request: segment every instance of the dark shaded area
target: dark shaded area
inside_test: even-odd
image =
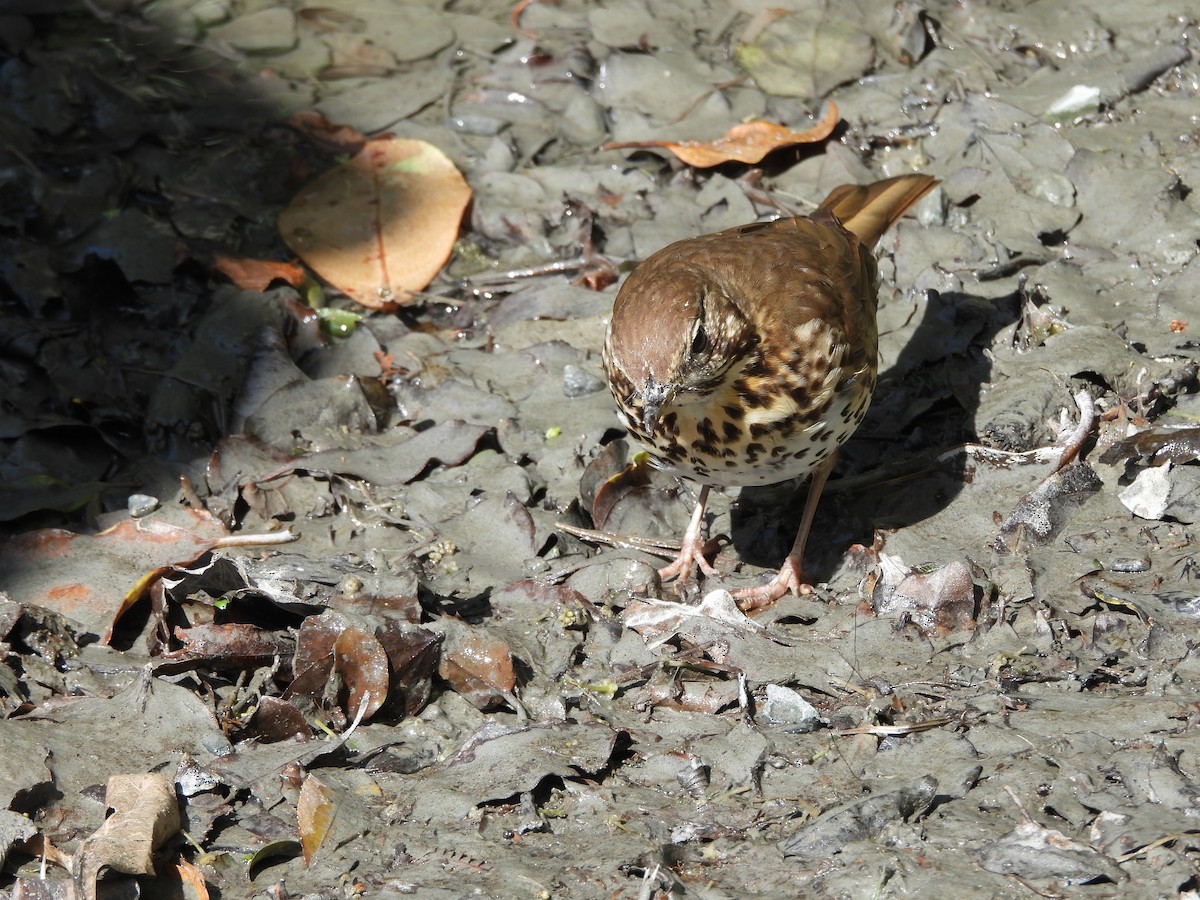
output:
[[[7,387],[0,402],[2,528],[19,530],[40,525],[93,522],[98,513],[125,506],[125,496],[138,486],[169,486],[175,473],[190,472],[227,428],[232,404],[261,326],[286,332],[295,295],[231,301],[228,283],[210,267],[218,253],[280,259],[288,255],[274,229],[274,212],[317,163],[317,154],[277,119],[272,101],[215,55],[133,14],[98,17],[79,3],[44,14],[38,9],[7,19],[0,68],[0,362]],[[198,334],[216,329],[228,351],[188,360]]]

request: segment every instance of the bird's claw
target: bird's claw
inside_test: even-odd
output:
[[[705,542],[698,536],[685,535],[679,554],[672,562],[657,571],[661,581],[666,581],[672,578],[678,577],[681,583],[691,578],[694,570],[698,568],[707,578],[715,578],[720,576],[720,572],[709,564],[704,554]]]
[[[755,610],[767,606],[790,592],[799,596],[810,594],[814,589],[810,579],[803,572],[801,561],[795,554],[789,554],[775,577],[765,584],[753,587],[739,589],[731,592],[744,612]]]

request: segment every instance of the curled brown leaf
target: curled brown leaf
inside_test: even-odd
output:
[[[764,121],[750,121],[733,126],[721,137],[713,141],[661,141],[653,140],[630,142],[609,143],[602,146],[603,150],[658,148],[667,149],[686,164],[702,168],[710,167],[732,161],[754,164],[759,162],[772,151],[788,146],[821,141],[830,135],[839,120],[839,111],[832,101],[826,101],[820,119],[809,129],[798,132],[781,125]]]

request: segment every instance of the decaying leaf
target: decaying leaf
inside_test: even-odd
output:
[[[976,589],[969,569],[961,561],[955,560],[945,566],[930,572],[906,573],[898,583],[890,583],[889,579],[882,579],[877,583],[872,599],[877,615],[897,615],[914,623],[923,634],[945,634],[973,629],[976,624]]]
[[[511,648],[499,635],[446,619],[446,642],[438,669],[439,676],[476,708],[483,710],[491,709],[504,702],[515,703],[516,679]]]
[[[239,738],[256,740],[260,743],[274,743],[282,741],[298,741],[307,739],[310,729],[301,711],[293,704],[271,696],[260,697],[252,719],[248,726],[239,733]]]
[[[338,635],[333,648],[336,669],[340,673],[348,691],[346,710],[354,710],[366,702],[365,717],[373,715],[381,706],[387,694],[389,683],[389,670],[386,652],[374,635],[360,628],[348,627]]]
[[[592,518],[597,527],[602,529],[606,527],[609,515],[618,502],[630,494],[645,491],[651,484],[649,473],[650,466],[648,454],[638,453],[630,464],[616,474],[601,482],[596,488],[591,510]]]
[[[207,883],[202,869],[184,860],[180,860],[175,865],[180,882],[189,886],[195,893],[198,900],[208,900],[210,895],[207,888]]]
[[[302,848],[306,866],[311,865],[313,859],[323,843],[332,823],[336,807],[334,794],[329,788],[313,775],[308,775],[302,785],[297,805],[297,816]]]
[[[1175,465],[1193,462],[1200,458],[1200,426],[1167,426],[1157,425],[1115,442],[1104,451],[1100,458],[1103,463],[1113,464],[1127,460],[1137,460],[1151,466],[1157,466],[1168,460]]]
[[[1053,879],[1066,885],[1085,884],[1106,881],[1115,884],[1128,880],[1128,876],[1111,858],[1091,847],[1073,840],[1059,831],[1045,827],[1033,821],[1024,821],[998,840],[992,841],[976,853],[980,866],[985,870],[1002,873],[1019,873],[1022,877],[1032,879]]]
[[[304,283],[305,275],[304,270],[296,264],[269,260],[238,258],[219,253],[213,260],[213,268],[243,290],[265,291],[273,281],[280,280],[297,288]]]
[[[300,470],[319,474],[331,473],[359,478],[378,484],[400,484],[416,480],[433,460],[447,467],[461,465],[473,456],[480,440],[491,430],[486,426],[467,423],[457,419],[450,419],[418,433],[406,428],[394,428],[375,436],[362,439],[357,447],[350,449],[338,448],[320,451],[291,461],[257,478],[257,483],[261,485]]]
[[[356,156],[304,186],[278,218],[279,231],[290,247],[321,276],[365,307],[387,309],[408,302],[413,292],[425,288],[450,256],[472,190],[452,162],[437,148],[423,141],[386,137],[369,141]]]
[[[234,668],[239,670],[272,663],[273,658],[290,656],[294,648],[294,641],[290,634],[278,634],[250,624],[236,623],[200,623],[187,628],[176,626],[174,636],[185,645],[179,649],[163,654],[164,659],[202,663],[216,668]]]
[[[257,870],[266,862],[283,858],[292,858],[302,852],[303,848],[300,842],[288,840],[276,840],[267,844],[256,851],[247,864],[247,869],[251,877],[255,875]]]
[[[877,793],[861,799],[857,799],[826,812],[779,845],[784,856],[811,860],[839,853],[851,842],[873,838],[890,824],[898,820],[908,821],[925,813],[934,799],[938,783],[935,777],[927,775],[914,784],[895,790]]]
[[[838,85],[853,80],[868,72],[874,61],[874,43],[860,24],[835,15],[832,9],[821,5],[814,5],[775,19],[751,41],[738,44],[734,53],[735,59],[764,92],[782,96],[821,97]]]
[[[73,876],[83,896],[95,896],[95,881],[101,870],[105,868],[128,874],[153,875],[155,871],[152,856],[154,851],[179,830],[180,818],[173,780],[162,774],[140,774],[136,775],[114,775],[109,779],[106,794],[106,805],[115,811],[95,833],[83,841],[72,864]]]
[[[387,617],[380,621],[374,617],[327,609],[320,615],[307,617],[300,630],[293,664],[295,677],[288,694],[307,696],[329,707],[338,704],[347,713],[353,712],[367,698],[363,716],[368,719],[390,702],[408,715],[415,715],[428,702],[433,674],[442,637],[417,625]]]
[[[0,865],[6,860],[10,851],[16,846],[23,844],[38,835],[38,829],[28,817],[20,815],[7,809],[1,809],[0,814]]]
[[[367,142],[367,138],[361,133],[350,126],[331,123],[317,110],[303,110],[290,117],[289,124],[312,141],[334,152],[345,153],[358,153]]]
[[[781,125],[763,121],[741,123],[730,128],[722,137],[710,142],[689,140],[680,142],[649,140],[645,141],[610,143],[603,146],[604,150],[658,147],[668,150],[686,164],[703,168],[734,161],[752,164],[757,163],[774,150],[798,144],[818,142],[829,136],[839,120],[839,110],[831,100],[823,106],[821,118],[809,129],[798,132]]]

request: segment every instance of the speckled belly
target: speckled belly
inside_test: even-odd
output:
[[[652,453],[663,467],[673,469],[707,483],[725,486],[768,485],[804,476],[837,450],[855,431],[866,414],[871,398],[871,385],[851,383],[845,391],[834,393],[824,409],[760,422],[735,423],[722,405],[709,403],[678,411],[668,409],[662,418],[663,426],[652,445]]]

